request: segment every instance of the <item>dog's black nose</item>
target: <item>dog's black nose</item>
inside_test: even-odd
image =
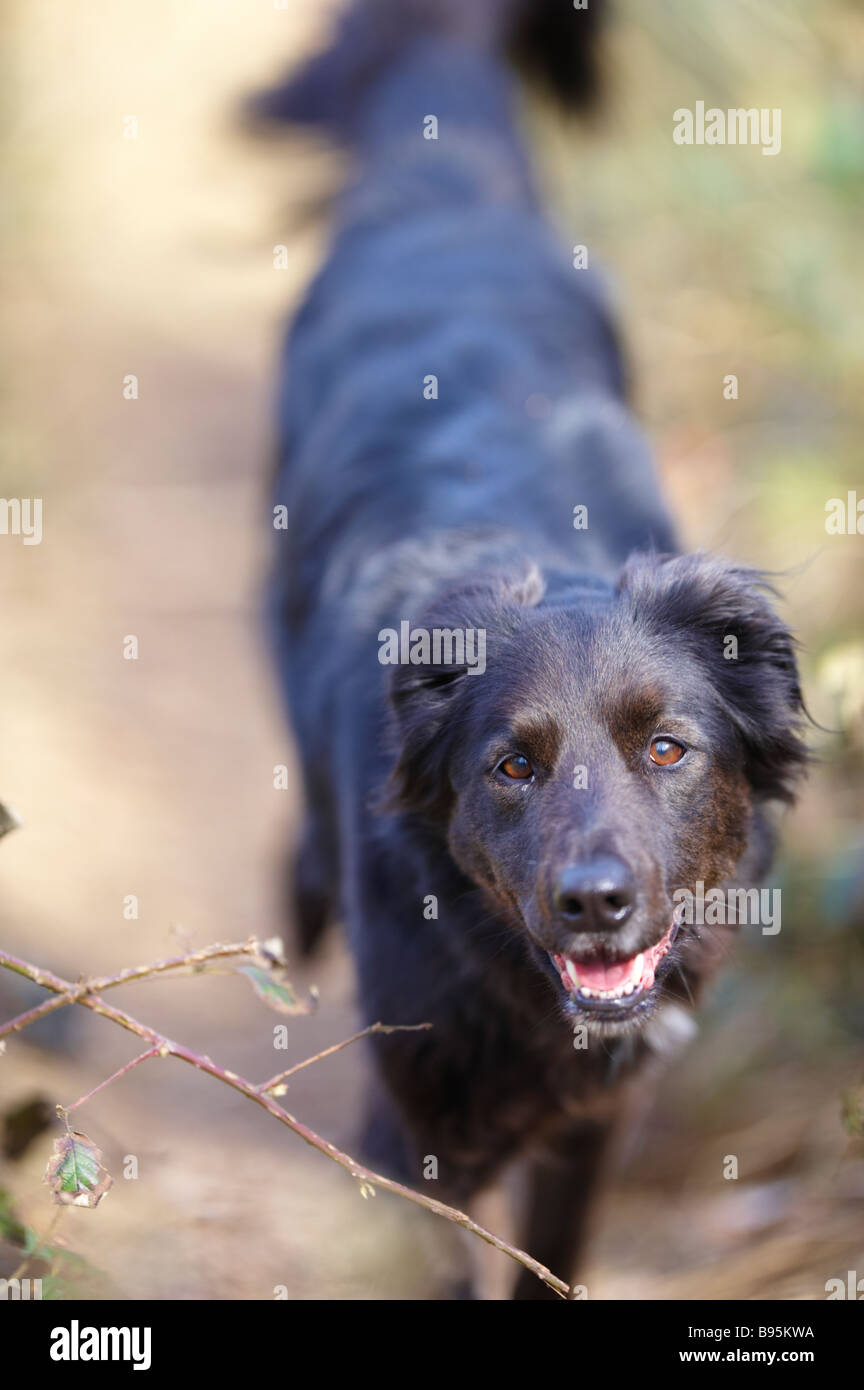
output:
[[[635,901],[635,884],[632,874],[624,862],[612,855],[602,855],[567,868],[563,871],[556,887],[554,900],[557,911],[573,929],[584,931],[606,930],[621,926],[632,913]]]

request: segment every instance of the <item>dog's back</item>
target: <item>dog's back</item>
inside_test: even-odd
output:
[[[513,0],[487,0],[463,6],[439,0],[362,0],[351,9],[333,49],[259,104],[263,113],[322,123],[351,144],[357,172],[336,211],[336,241],[292,331],[285,362],[286,391],[282,403],[282,467],[276,496],[288,515],[285,604],[289,616],[353,581],[370,550],[383,548],[406,534],[432,533],[459,517],[463,525],[503,525],[517,517],[520,533],[536,527],[548,545],[550,525],[566,553],[574,494],[585,504],[606,500],[615,486],[616,461],[627,459],[627,509],[606,528],[598,505],[595,564],[616,564],[637,545],[672,542],[646,459],[644,478],[633,480],[634,431],[625,412],[614,409],[624,394],[624,370],[603,294],[592,270],[574,268],[539,209],[514,121],[512,81],[499,50]],[[554,73],[564,51],[573,54],[570,95],[577,102],[592,89],[597,6],[568,12],[560,0],[527,4],[535,65],[545,59]]]

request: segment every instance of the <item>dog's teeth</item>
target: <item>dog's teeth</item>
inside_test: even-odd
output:
[[[633,994],[635,986],[631,983],[627,983],[624,988],[623,993],[625,995]]]
[[[574,988],[578,990],[580,986],[579,978],[575,966],[572,961],[566,960],[566,972]]]

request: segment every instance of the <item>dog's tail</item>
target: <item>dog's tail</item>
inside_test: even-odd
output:
[[[506,54],[529,77],[539,80],[565,108],[582,112],[596,105],[600,87],[599,39],[607,0],[586,0],[582,8],[571,0],[352,0],[339,19],[331,44],[291,74],[285,82],[254,96],[248,106],[253,120],[317,126],[350,143],[365,96],[413,43],[424,38],[436,38],[497,54]]]

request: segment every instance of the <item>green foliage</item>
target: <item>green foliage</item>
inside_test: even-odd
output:
[[[845,1131],[851,1138],[864,1138],[864,1084],[846,1093],[843,1097],[842,1122]]]
[[[0,1187],[0,1239],[4,1240],[16,1247],[23,1249],[28,1235],[27,1229],[16,1217],[12,1198],[8,1192]]]
[[[245,975],[251,982],[256,993],[269,1007],[282,1014],[294,1015],[311,1013],[314,1007],[314,997],[300,998],[284,971],[277,965],[271,965],[265,968],[257,966],[246,966],[238,967],[238,973]]]
[[[0,1243],[5,1243],[21,1256],[17,1263],[26,1264],[26,1277],[41,1280],[41,1300],[98,1299],[116,1297],[117,1293],[104,1273],[91,1265],[82,1257],[68,1250],[62,1245],[45,1238],[18,1218],[12,1197],[6,1190],[0,1187]]]
[[[84,1134],[69,1131],[54,1142],[55,1152],[49,1162],[44,1179],[51,1189],[54,1201],[59,1204],[89,1207],[95,1207],[113,1184],[113,1180],[101,1162],[101,1153]]]

